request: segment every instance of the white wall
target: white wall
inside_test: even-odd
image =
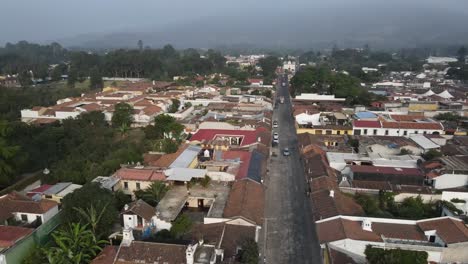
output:
[[[39,112],[37,111],[32,110],[28,109],[24,109],[26,110],[21,110],[21,118],[38,118],[39,116]]]
[[[434,188],[439,189],[444,189],[460,187],[467,185],[468,185],[468,175],[464,174],[444,174],[434,179],[433,180],[433,184]]]
[[[226,172],[212,171],[208,171],[207,174],[211,179],[211,180],[216,181],[223,181],[227,182],[230,181],[234,181],[235,179],[235,175]]]
[[[41,218],[42,223],[48,222],[47,221],[51,218],[58,213],[58,206],[56,206],[43,214],[32,214],[28,213],[16,212],[14,213],[15,219],[19,221],[23,221],[21,216],[24,215],[28,216],[27,217],[27,222],[30,223],[34,222],[37,218],[37,216],[40,216]]]
[[[433,134],[434,132],[438,132],[439,134],[443,134],[443,130],[439,130],[419,129],[405,129],[387,128],[359,128],[353,127],[353,131],[360,130],[361,130],[361,135],[374,136],[372,135],[380,136],[401,136],[408,137],[412,134]],[[366,129],[367,129],[367,134],[364,133]],[[404,135],[405,130],[407,133],[407,135]],[[388,130],[388,134],[386,135],[386,130]],[[376,130],[376,134],[374,134],[374,130]]]
[[[172,223],[170,222],[168,222],[158,218],[159,217],[155,216],[152,219],[152,221],[155,226],[157,231],[164,230],[164,229],[169,230],[171,229],[172,225]]]

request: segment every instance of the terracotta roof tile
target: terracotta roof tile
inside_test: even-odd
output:
[[[139,200],[132,202],[129,206],[127,210],[123,209],[121,214],[135,214],[142,217],[144,219],[151,222],[151,218],[156,215],[156,209],[147,203],[140,199]]]
[[[116,260],[116,264],[144,263],[157,263],[180,264],[186,264],[186,245],[167,244],[137,241],[133,241],[129,246],[121,246],[118,253]]]
[[[117,246],[113,246],[109,245],[105,247],[104,248],[101,252],[100,252],[98,256],[91,261],[91,264],[112,264],[114,263],[114,259],[117,253],[118,248]]]
[[[436,234],[447,244],[457,243],[468,242],[468,229],[462,221],[457,219],[447,218],[441,218],[443,219],[438,219],[427,221],[419,221],[418,225],[423,231],[436,230]]]
[[[235,217],[240,216],[250,220],[260,225],[262,224],[263,220],[262,220],[264,213],[264,192],[263,185],[259,184],[259,183],[249,179],[245,179],[243,180],[239,180],[234,183],[231,190],[223,213],[224,217]]]
[[[0,226],[0,248],[7,248],[12,246],[16,244],[16,242],[30,234],[35,230],[31,228],[27,228],[16,226]]]
[[[44,199],[39,201],[33,201],[30,197],[22,195],[15,192],[13,192],[0,198],[0,221],[5,220],[11,217],[13,212],[18,212],[36,214],[43,214],[47,212],[58,205],[56,202],[49,200]]]
[[[114,175],[122,180],[148,181],[164,181],[166,178],[163,172],[155,169],[153,168],[144,168],[140,169],[134,168],[122,168],[117,171],[116,171]]]

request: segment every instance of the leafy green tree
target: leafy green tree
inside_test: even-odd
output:
[[[78,222],[84,225],[93,225],[93,229],[98,237],[103,237],[107,235],[111,228],[118,214],[116,206],[116,201],[111,191],[101,188],[97,183],[92,183],[86,184],[83,187],[64,197],[62,203],[65,223],[66,221],[73,222]]]
[[[176,141],[175,141],[171,139],[167,138],[161,140],[162,146],[162,147],[161,151],[167,154],[174,153],[177,151],[179,146]]]
[[[98,227],[103,216],[106,212],[108,204],[106,204],[98,213],[94,207],[94,205],[92,205],[88,208],[81,208],[75,207],[73,208],[86,222],[91,228],[91,229],[95,235],[96,233],[97,227]]]
[[[151,184],[147,189],[137,191],[135,194],[138,199],[141,199],[147,203],[153,206],[156,206],[164,196],[169,189],[163,182],[156,181]]]
[[[180,102],[178,99],[172,99],[172,103],[171,106],[170,106],[168,111],[171,113],[175,113],[177,112],[179,108],[181,103]]]
[[[62,75],[66,74],[67,70],[67,66],[64,64],[58,64],[58,65],[54,67],[51,73],[51,79],[54,81],[60,81],[62,79]]]
[[[90,72],[90,86],[88,86],[92,89],[102,89],[104,86],[104,84],[102,76],[98,67],[93,67]]]
[[[434,149],[432,149],[428,151],[421,156],[426,160],[431,160],[435,158],[441,157],[442,155],[442,153]]]
[[[278,66],[282,65],[281,64],[280,60],[277,57],[273,56],[267,56],[269,57],[262,58],[259,60],[259,64],[262,69],[263,76],[265,77],[270,76],[268,77],[275,76],[275,72]]]
[[[193,225],[193,224],[192,220],[185,215],[181,215],[174,221],[170,230],[171,236],[178,239],[182,237],[190,231]]]
[[[370,264],[392,264],[396,263],[403,264],[427,264],[428,253],[425,251],[414,251],[398,249],[390,249],[388,250],[380,248],[375,248],[370,245],[367,245],[365,251],[366,258]]]
[[[154,126],[149,126],[145,129],[145,133],[148,139],[163,139],[165,138],[180,139],[182,133],[184,129],[184,126],[178,123],[174,117],[167,115],[163,114],[155,117],[155,122]]]
[[[466,119],[466,118],[455,113],[447,112],[448,113],[443,113],[437,114],[437,115],[433,117],[438,120],[449,121],[455,121],[455,122]]]
[[[13,180],[12,176],[13,176],[16,170],[15,166],[14,161],[15,156],[19,153],[20,147],[9,144],[6,138],[10,134],[11,129],[8,122],[0,119],[0,186],[4,186],[9,184]]]
[[[133,121],[133,107],[126,103],[122,102],[115,105],[115,109],[112,118],[112,125],[114,128],[118,128],[123,126],[124,124],[128,127],[130,127]]]
[[[210,185],[211,179],[208,175],[204,175],[206,176],[202,179],[200,181],[201,186],[205,188],[208,187],[209,183]]]
[[[125,194],[122,190],[118,190],[114,192],[113,191],[114,199],[116,202],[116,207],[119,212],[125,205],[125,204],[129,204],[132,200],[130,195]]]
[[[24,86],[28,86],[32,84],[32,77],[29,71],[20,71],[22,72],[18,73],[18,77],[17,77],[20,84],[24,87]]]
[[[255,264],[259,263],[259,252],[257,243],[252,239],[246,239],[242,245],[242,251],[240,257],[240,263],[251,264]]]
[[[108,243],[106,240],[98,240],[91,230],[87,229],[87,225],[82,225],[78,223],[72,223],[69,227],[61,230],[55,231],[51,234],[54,244],[55,245],[45,249],[48,261],[52,264],[73,264],[90,263],[93,258],[101,251],[104,245]]]

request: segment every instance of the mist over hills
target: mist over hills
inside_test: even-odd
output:
[[[136,32],[125,31],[106,34],[90,34],[58,40],[64,45],[70,47],[95,48],[119,48],[136,47],[137,40],[142,39],[145,45],[157,48],[169,43],[179,48],[205,48],[242,46],[277,49],[282,48],[319,49],[331,47],[335,44],[341,47],[361,47],[366,43],[378,49],[405,48],[427,46],[432,47],[448,45],[459,45],[468,43],[468,15],[440,8],[415,6],[408,6],[404,8],[387,6],[378,10],[355,5],[344,8],[327,8],[280,12],[267,15],[243,14],[242,20],[237,16],[214,16],[180,22],[163,27],[156,26],[152,28],[141,29]]]

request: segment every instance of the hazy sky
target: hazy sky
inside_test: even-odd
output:
[[[328,8],[345,8],[351,5],[361,5],[364,10],[369,2],[373,4],[368,12],[385,12],[386,5],[398,5],[406,9],[410,4],[413,8],[416,6],[446,9],[456,12],[463,12],[468,15],[468,0],[462,0],[369,0],[225,0],[85,0],[0,0],[0,44],[21,40],[36,41],[50,41],[90,33],[102,33],[140,31],[145,31],[162,27],[166,25],[190,23],[199,19],[224,16],[234,17],[240,19],[249,19],[252,15],[259,16],[275,16],[279,19],[293,19],[293,17],[282,17],[281,14],[290,14],[296,12],[303,12],[309,9]],[[378,10],[381,5],[385,5],[382,9]]]

